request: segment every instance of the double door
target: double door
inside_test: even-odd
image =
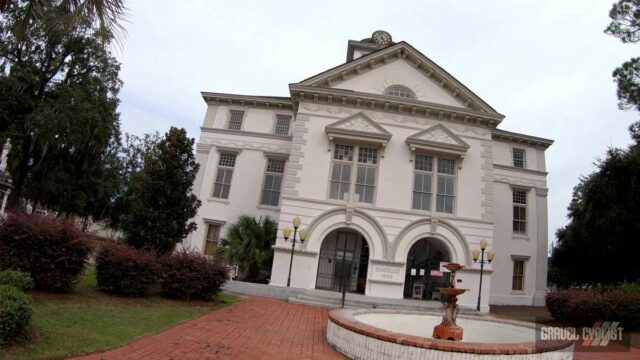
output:
[[[368,247],[359,234],[355,233],[338,231],[333,238],[326,239],[321,249],[316,284],[316,288],[338,291],[341,291],[341,286],[345,286],[347,292],[359,292],[364,293],[368,260]]]

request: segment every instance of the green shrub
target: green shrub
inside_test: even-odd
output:
[[[4,342],[22,338],[25,334],[31,319],[32,313],[32,301],[31,297],[13,286],[5,285],[0,285],[0,344]]]
[[[619,286],[619,290],[625,294],[640,294],[640,283],[625,283]]]
[[[161,282],[161,291],[163,296],[171,298],[175,298],[191,300],[202,300],[209,301],[219,292],[220,288],[228,278],[228,266],[217,258],[207,256],[183,250],[167,255],[161,259],[163,274]]]
[[[592,326],[595,321],[619,321],[622,327],[628,330],[640,329],[640,294],[636,293],[626,293],[618,289],[609,289],[607,290],[562,290],[548,293],[546,297],[546,304],[549,311],[554,318],[558,320],[567,322],[577,327],[588,326]]]
[[[83,270],[91,250],[90,242],[73,221],[62,219],[22,213],[11,213],[0,226],[0,269],[14,269],[29,273],[34,281],[36,289],[55,291],[66,291],[71,289],[76,285]]]
[[[154,252],[140,250],[125,244],[119,243],[107,243],[101,249],[96,257],[96,276],[99,289],[105,292],[129,296],[144,296],[148,294],[150,288],[154,285],[158,278],[160,269]]]
[[[7,269],[8,270],[0,271],[0,285],[7,285],[12,286],[24,292],[32,291],[34,287],[34,282],[30,275],[27,273],[19,271]]]

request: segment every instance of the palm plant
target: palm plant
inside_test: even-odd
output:
[[[24,8],[23,15],[14,31],[16,37],[20,40],[24,39],[32,23],[40,21],[47,21],[50,32],[68,33],[73,31],[81,24],[87,21],[95,25],[96,35],[106,44],[113,40],[120,43],[126,33],[122,22],[127,20],[127,9],[125,5],[125,0],[0,0],[0,13],[6,12],[13,6]],[[56,16],[50,16],[52,10],[56,11]]]
[[[239,217],[237,221],[229,226],[221,243],[221,247],[217,248],[216,254],[239,266],[239,279],[250,282],[264,282],[269,275],[273,259],[273,251],[272,246],[275,242],[277,234],[277,223],[268,216],[255,218],[257,217],[243,215]]]

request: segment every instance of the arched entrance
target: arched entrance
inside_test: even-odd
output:
[[[407,255],[404,291],[404,297],[407,298],[427,300],[441,300],[440,294],[436,288],[441,287],[448,286],[450,273],[446,272],[440,272],[440,264],[444,262],[450,262],[451,257],[448,249],[442,241],[434,238],[422,238],[412,245]]]
[[[367,242],[361,234],[351,229],[345,228],[341,228],[332,231],[325,237],[321,246],[316,281],[316,288],[336,291],[340,291],[342,283],[346,285],[346,291],[364,294],[366,286],[366,282],[369,259],[369,247]]]

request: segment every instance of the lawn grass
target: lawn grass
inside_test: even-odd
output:
[[[155,333],[179,323],[199,316],[238,300],[240,298],[227,294],[221,293],[211,302],[189,302],[169,300],[154,296],[146,298],[126,298],[104,294],[98,291],[95,278],[95,267],[88,267],[74,292],[67,294],[52,294],[35,292],[34,296],[35,300],[31,334],[28,342],[11,346],[0,351],[0,358],[17,359],[60,359],[75,355],[80,355],[111,348],[130,342],[144,335]]]

